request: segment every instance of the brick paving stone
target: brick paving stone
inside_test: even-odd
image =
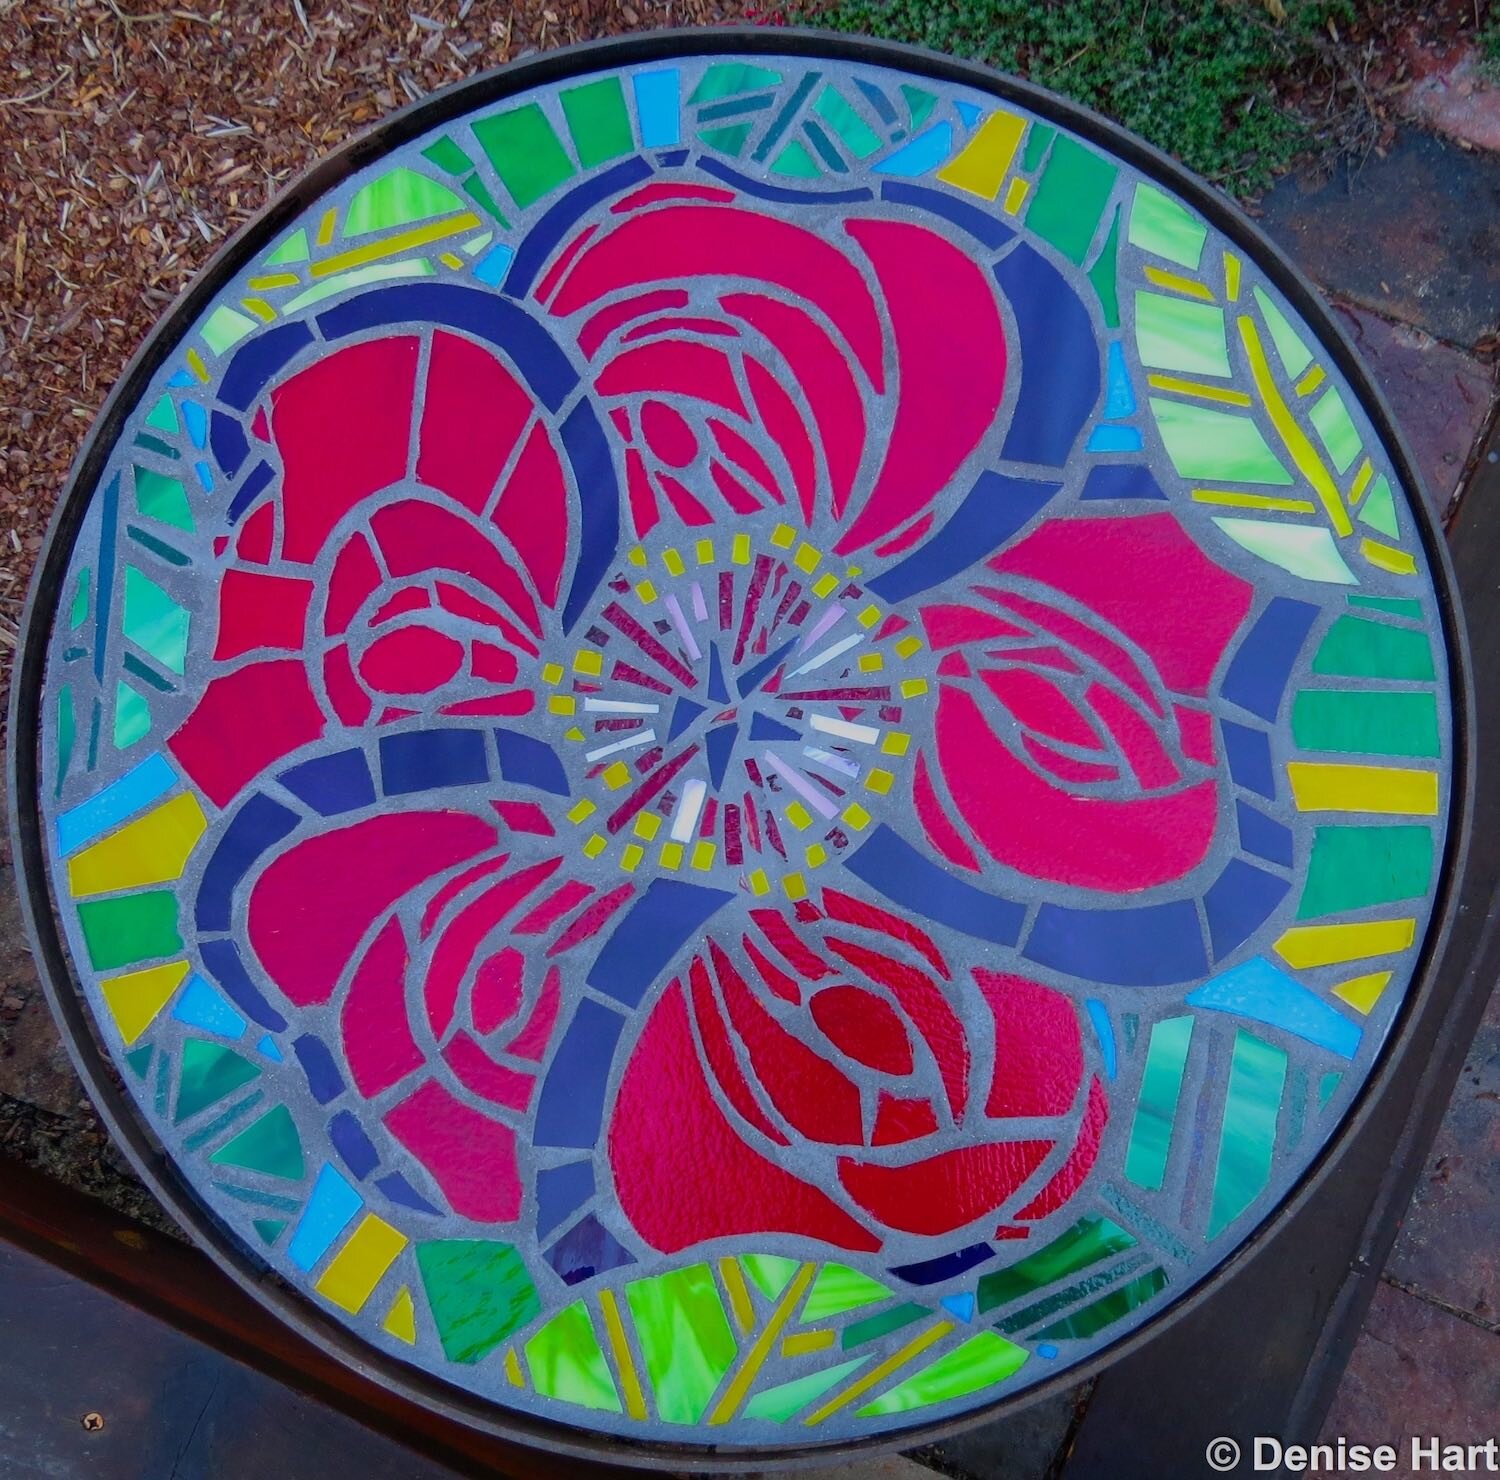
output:
[[[1415,80],[1401,97],[1402,112],[1447,135],[1484,149],[1500,150],[1500,88],[1488,82],[1481,72],[1479,57],[1472,47],[1461,45],[1438,54],[1415,47],[1407,54]]]
[[[1448,1443],[1477,1443],[1495,1435],[1500,1425],[1500,1338],[1415,1296],[1381,1282],[1319,1441],[1329,1443],[1341,1435],[1348,1441],[1371,1445],[1389,1443],[1398,1447],[1397,1478],[1430,1474],[1430,1465],[1416,1471],[1411,1465],[1411,1436],[1439,1436]]]
[[[1306,273],[1326,289],[1461,346],[1471,346],[1500,325],[1500,155],[1466,150],[1420,130],[1403,130],[1384,159],[1373,154],[1362,164],[1341,163],[1330,178],[1316,182],[1301,174],[1283,179],[1261,200],[1261,225]]]
[[[1334,300],[1335,316],[1354,342],[1388,400],[1423,478],[1425,493],[1439,518],[1447,510],[1476,442],[1484,428],[1497,394],[1494,370],[1410,324],[1394,323],[1354,303]]]
[[[1493,994],[1386,1268],[1386,1275],[1500,1331],[1500,1249],[1496,1242],[1500,1224],[1500,994]]]

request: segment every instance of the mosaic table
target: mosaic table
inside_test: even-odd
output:
[[[323,1344],[466,1420],[557,1447],[784,1451],[925,1433],[1098,1368],[1243,1255],[1338,1140],[1428,971],[1458,817],[1451,600],[1440,548],[1386,414],[1312,293],[1224,201],[1146,147],[1041,91],[913,51],[764,31],[680,33],[541,57],[423,101],[320,167],[225,250],[151,338],[103,413],[62,507],[32,600],[13,725],[18,850],[54,1003],[117,1135],[175,1212],[232,1272]]]

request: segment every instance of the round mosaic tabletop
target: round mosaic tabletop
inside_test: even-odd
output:
[[[1345,1125],[1426,967],[1457,814],[1451,608],[1436,539],[1385,413],[1313,295],[1227,203],[1146,147],[1044,93],[921,53],[773,30],[669,35],[539,58],[421,102],[318,169],[226,249],[156,332],[107,407],[65,500],[32,605],[15,728],[20,848],[53,997],[116,1130],[181,1219],[291,1321],[403,1390],[499,1430],[554,1442],[807,1449],[953,1422],[1089,1363],[1158,1320],[1282,1208]]]

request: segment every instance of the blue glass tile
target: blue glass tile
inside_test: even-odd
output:
[[[160,797],[177,784],[178,778],[172,766],[159,751],[147,757],[94,796],[62,813],[57,822],[59,852],[65,856],[122,822]]]
[[[1236,802],[1236,815],[1241,846],[1244,850],[1268,861],[1290,868],[1293,863],[1293,834],[1289,828],[1244,802]]]
[[[1108,1010],[1104,1003],[1096,999],[1088,999],[1085,1004],[1088,1015],[1098,1040],[1106,1077],[1112,1081],[1116,1076],[1118,1068],[1116,1039]]]
[[[1080,497],[1084,500],[1147,499],[1163,500],[1166,496],[1148,466],[1144,464],[1118,463],[1107,463],[1094,465],[1090,470]]]
[[[238,471],[249,451],[249,444],[239,420],[216,409],[213,414],[213,431],[212,435],[213,453],[222,471],[229,477],[233,477]]]
[[[994,1251],[988,1243],[981,1242],[932,1258],[891,1268],[891,1273],[907,1283],[915,1285],[928,1285],[942,1282],[956,1277],[994,1257]]]
[[[632,80],[641,144],[648,148],[668,147],[680,143],[680,87],[679,72],[675,67],[635,73]]]
[[[1079,909],[1050,904],[1041,905],[1023,953],[1027,958],[1073,975],[1122,986],[1165,986],[1188,980],[1205,971],[1208,965],[1195,904],[1188,899],[1163,904],[1110,910]]]
[[[241,482],[228,506],[227,517],[230,524],[236,523],[251,506],[273,479],[275,473],[268,462],[261,460]]]
[[[353,1187],[331,1164],[325,1163],[320,1169],[310,1198],[287,1250],[288,1257],[300,1269],[309,1272],[329,1249],[363,1206],[363,1200]]]
[[[354,1175],[362,1180],[367,1177],[379,1166],[379,1154],[355,1116],[347,1110],[336,1114],[329,1123],[329,1138],[339,1156]]]
[[[682,946],[697,936],[709,919],[735,896],[727,892],[667,878],[657,878],[636,898],[599,953],[587,977],[588,985],[628,1007],[636,1007]]]
[[[706,706],[685,697],[679,697],[675,704],[669,726],[668,742],[675,740],[681,735],[705,712]],[[757,738],[752,724],[751,738]],[[795,737],[796,732],[789,732]]]
[[[195,973],[189,977],[173,1008],[172,1017],[181,1022],[227,1038],[239,1038],[246,1029],[246,1021],[221,995],[200,976]]]
[[[950,123],[942,122],[927,129],[873,167],[875,173],[910,177],[927,174],[945,162],[953,150],[953,131]]]
[[[373,805],[376,799],[375,786],[364,751],[355,748],[312,759],[280,773],[278,779],[288,790],[323,816],[330,816]]]
[[[1232,721],[1220,719],[1220,729],[1231,776],[1237,784],[1268,798],[1275,798],[1276,790],[1269,736],[1265,731],[1244,726]]]
[[[593,1195],[595,1187],[592,1165],[585,1160],[539,1171],[536,1178],[537,1220],[536,1233],[540,1239],[559,1226]]]
[[[1013,239],[1015,231],[992,213],[931,188],[897,180],[887,180],[881,184],[880,195],[883,200],[928,210],[964,230],[991,249],[996,249]]]
[[[598,1221],[593,1214],[589,1214],[560,1238],[545,1254],[546,1259],[566,1285],[574,1285],[608,1271],[635,1263],[635,1259]]]
[[[1222,685],[1222,695],[1227,699],[1273,724],[1277,719],[1288,680],[1319,609],[1311,604],[1284,597],[1273,597],[1237,650]]]
[[[377,1179],[374,1185],[391,1201],[401,1206],[432,1215],[438,1215],[439,1210],[416,1190],[403,1174],[391,1173]]]
[[[1363,1035],[1359,1026],[1264,957],[1256,957],[1211,979],[1185,999],[1192,1006],[1234,1015],[1274,1027],[1346,1059],[1353,1059]]]
[[[620,501],[613,452],[588,401],[580,401],[561,425],[560,434],[579,492],[581,521],[573,579],[563,610],[563,629],[570,632],[616,558],[620,536]]]
[[[1285,897],[1290,887],[1288,881],[1269,873],[1238,857],[1230,861],[1204,895],[1204,906],[1214,958],[1219,959],[1235,949],[1260,927]]]
[[[327,1104],[343,1092],[344,1082],[329,1050],[321,1039],[311,1034],[305,1034],[294,1041],[293,1048],[309,1084],[310,1091],[318,1104]]]
[[[262,1027],[277,1032],[285,1030],[288,1022],[267,1000],[247,973],[233,939],[222,939],[200,941],[199,951],[204,965],[219,987],[242,1012]]]
[[[593,1150],[601,1133],[604,1104],[611,1064],[624,1021],[619,1013],[590,999],[582,999],[568,1025],[541,1086],[535,1117],[534,1141],[538,1145]]]
[[[568,796],[570,789],[566,773],[560,760],[553,749],[543,742],[523,733],[498,728],[495,733],[501,777],[512,784],[528,786],[562,796]]]
[[[273,327],[258,333],[236,351],[222,375],[219,386],[219,400],[239,410],[246,410],[265,388],[273,377],[304,348],[313,342],[314,336],[309,326],[301,321]]]
[[[298,814],[258,792],[240,808],[224,831],[205,867],[196,901],[196,926],[200,932],[230,930],[234,890],[260,856],[295,829],[301,820]]]
[[[430,729],[382,736],[379,742],[382,793],[387,797],[453,786],[482,784],[490,778],[483,731],[462,729]]]

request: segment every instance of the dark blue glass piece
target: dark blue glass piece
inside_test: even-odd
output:
[[[401,795],[440,787],[481,784],[490,779],[483,732],[476,730],[454,729],[434,729],[386,735],[379,740],[382,791],[385,796]]]
[[[247,341],[234,355],[221,377],[218,394],[221,401],[241,411],[246,410],[265,388],[273,376],[315,339],[311,328],[304,322],[295,322],[266,329]]]
[[[635,900],[598,955],[587,977],[588,985],[628,1007],[636,1007],[685,942],[697,936],[702,927],[724,905],[735,897],[728,892],[670,879],[658,878]]]
[[[563,422],[559,432],[579,491],[581,521],[577,556],[572,584],[563,608],[563,628],[570,631],[601,582],[618,551],[620,502],[613,455],[590,404],[581,400]]]
[[[1214,957],[1218,960],[1239,946],[1260,927],[1285,897],[1290,887],[1287,880],[1271,874],[1242,859],[1237,858],[1230,861],[1204,895],[1204,905]]]
[[[1243,641],[1231,662],[1221,690],[1223,697],[1270,722],[1275,724],[1289,678],[1319,609],[1314,605],[1285,597],[1272,598]]]
[[[749,738],[753,741],[795,741],[801,738],[800,733],[794,728],[760,713],[756,713],[752,716],[749,731]]]
[[[752,667],[741,672],[736,681],[738,692],[741,697],[746,697],[756,691],[769,676],[776,671],[784,660],[796,646],[795,639],[787,643]]]
[[[206,865],[196,899],[196,927],[201,932],[229,931],[233,890],[260,855],[295,829],[301,820],[298,814],[261,793],[256,793],[240,808],[222,835]]]
[[[377,1179],[375,1185],[388,1199],[397,1204],[429,1215],[438,1215],[439,1210],[419,1193],[401,1173],[392,1173]]]
[[[743,174],[717,159],[706,155],[699,158],[698,167],[704,172],[749,195],[762,199],[779,202],[810,204],[852,203],[873,200],[873,192],[867,188],[832,191],[805,190],[770,184]]]
[[[581,1000],[566,1030],[540,1088],[535,1118],[534,1142],[538,1145],[593,1150],[601,1132],[604,1103],[613,1055],[625,1022],[619,1013],[588,998]]]
[[[933,212],[971,235],[991,249],[997,248],[1014,238],[1015,232],[992,213],[926,187],[896,180],[886,180],[881,185],[881,196],[884,200],[916,206]]]
[[[635,1259],[603,1226],[592,1213],[582,1219],[547,1250],[544,1256],[566,1285],[575,1285],[602,1273],[634,1263]]]
[[[318,1104],[327,1104],[343,1092],[344,1082],[328,1048],[321,1039],[311,1034],[305,1034],[293,1041],[293,1049],[307,1079],[311,1093]]]
[[[1220,726],[1226,756],[1231,776],[1237,784],[1268,798],[1274,798],[1276,789],[1269,737],[1266,732],[1221,719]]]
[[[367,1178],[379,1165],[379,1154],[353,1113],[346,1110],[336,1114],[329,1123],[329,1137],[337,1153],[355,1176],[361,1179]]]
[[[716,644],[710,644],[709,651],[710,668],[707,683],[707,694],[709,699],[715,703],[728,704],[729,695],[724,676],[721,658]]]
[[[95,643],[93,663],[96,677],[102,682],[106,655],[110,645],[106,636],[111,630],[111,609],[113,597],[113,576],[116,553],[120,477],[117,472],[108,481],[101,496],[102,507],[100,525],[95,628],[100,637]]]
[[[929,860],[883,823],[863,846],[845,861],[849,870],[887,898],[933,920],[980,939],[1012,947],[1018,940],[1026,912],[1021,904],[987,893],[956,878],[944,867]]]
[[[239,420],[216,409],[212,417],[212,449],[219,466],[226,476],[233,477],[238,471],[249,451],[248,441]]]
[[[586,1160],[539,1171],[536,1180],[537,1212],[536,1235],[540,1239],[558,1227],[593,1195],[595,1186],[592,1164]]]
[[[230,524],[236,523],[270,483],[275,475],[268,461],[261,460],[242,481],[236,490],[227,511],[227,517]]]
[[[890,1272],[910,1285],[931,1285],[956,1277],[994,1257],[994,1252],[989,1244],[981,1242],[940,1256],[891,1268]]]
[[[253,1021],[274,1032],[284,1031],[288,1022],[267,1000],[250,977],[232,939],[201,941],[199,951],[205,969],[225,994]]]
[[[1163,500],[1166,496],[1148,466],[1144,464],[1118,463],[1099,463],[1091,467],[1080,496],[1081,500],[1113,500],[1144,499]]]
[[[685,697],[679,697],[676,702],[669,725],[668,742],[674,741],[692,726],[695,720],[705,712],[705,706]]]
[[[376,792],[366,756],[362,750],[353,748],[309,760],[280,773],[278,779],[282,785],[321,815],[330,816],[372,805],[376,799]]]
[[[1196,904],[1189,899],[1162,904],[1119,909],[1080,909],[1043,903],[1023,952],[1027,958],[1074,976],[1122,986],[1167,986],[1201,975],[1208,965]]]
[[[555,751],[544,742],[522,733],[498,728],[495,733],[501,776],[510,783],[527,786],[566,797],[570,789],[565,770]]]
[[[718,791],[723,785],[724,779],[737,737],[737,726],[730,724],[722,724],[710,730],[705,738],[705,750],[713,788]]]
[[[1293,834],[1289,828],[1244,802],[1236,802],[1236,810],[1240,842],[1243,850],[1271,862],[1290,868],[1293,863]]]

